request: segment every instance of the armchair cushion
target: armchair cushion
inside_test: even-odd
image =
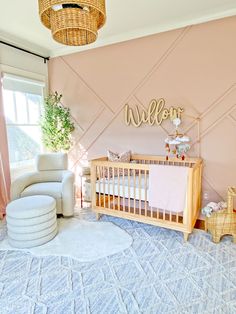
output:
[[[25,188],[21,194],[21,198],[22,197],[37,195],[46,195],[51,194],[49,195],[56,199],[62,197],[61,191],[62,193],[62,184],[58,182],[44,182],[42,183],[36,183],[29,186]]]
[[[46,154],[42,154],[37,156],[36,162],[36,166],[38,171],[58,170],[66,170],[68,167],[68,161],[67,154],[65,153],[50,153]]]
[[[56,204],[57,214],[62,213],[62,183],[56,182],[45,182],[41,183],[37,183],[30,185],[24,189],[21,193],[20,197],[23,197],[37,195],[48,195],[52,197],[56,200]]]

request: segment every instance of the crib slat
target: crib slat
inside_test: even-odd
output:
[[[158,207],[157,210],[157,219],[160,219],[160,213]]]
[[[105,204],[105,167],[103,167],[103,207],[105,208],[106,207]]]
[[[145,189],[145,218],[147,215],[147,170],[145,170],[144,175]]]
[[[99,207],[101,207],[101,167],[98,166],[98,176],[99,190]]]
[[[134,208],[134,215],[136,212],[136,175],[135,171],[136,173],[135,169],[132,170],[133,174],[133,186],[134,198],[134,202],[133,200],[134,204],[133,206]]]
[[[120,210],[120,169],[122,168],[118,168],[118,210]]]
[[[139,215],[141,215],[141,172],[139,168]]]
[[[123,211],[125,211],[125,189],[124,174],[124,168],[123,166],[122,173],[122,185],[123,199]]]
[[[108,172],[107,170],[108,176],[108,208],[110,209],[111,208],[110,205],[110,167],[108,167]]]
[[[130,171],[128,171],[128,211],[130,214]]]
[[[114,174],[115,170],[115,168],[114,167],[112,168],[113,172],[112,180],[113,182],[113,198],[112,196],[113,204],[113,211],[115,208],[115,190],[114,183],[115,175],[114,177],[115,172]]]

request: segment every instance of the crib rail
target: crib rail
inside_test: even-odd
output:
[[[185,232],[187,236],[191,232],[197,218],[201,202],[201,171],[202,163],[201,159],[197,159],[189,158],[183,161],[175,158],[170,158],[167,162],[163,156],[153,156],[133,155],[131,163],[109,162],[106,157],[91,161],[92,202],[93,210],[98,214],[106,214],[161,226]],[[186,205],[182,213],[171,212],[150,207],[148,200],[148,184],[149,164],[157,164],[181,166],[188,167],[188,187]]]

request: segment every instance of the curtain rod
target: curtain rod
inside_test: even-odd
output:
[[[49,57],[46,57],[36,53],[30,51],[16,46],[14,45],[0,40],[0,43],[8,46],[19,50],[30,54],[41,58],[44,59],[44,63],[46,63],[49,59]]]

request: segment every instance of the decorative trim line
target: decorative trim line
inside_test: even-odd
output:
[[[154,64],[151,69],[150,69],[133,89],[125,99],[121,102],[120,107],[123,107],[125,102],[126,104],[132,96],[143,86],[157,70],[161,65],[169,56],[174,50],[178,44],[185,36],[187,34],[191,27],[186,27],[188,28],[184,28],[180,34],[171,42],[169,46],[164,52],[161,56]]]
[[[196,117],[197,118],[201,120],[202,119],[217,106],[220,102],[224,100],[224,98],[230,94],[235,88],[236,87],[236,83],[234,83],[226,90],[216,99],[211,103],[207,109]],[[185,129],[185,133],[189,132],[195,125],[197,122],[198,121],[194,121]]]
[[[81,140],[85,137],[87,133],[95,123],[100,117],[104,111],[105,109],[103,106],[98,112],[97,114],[89,125],[81,136],[81,137],[78,138],[75,144],[76,145],[80,144]]]
[[[228,117],[230,120],[231,121],[236,125],[236,119],[235,121],[234,116],[233,118],[231,114],[230,113]],[[232,112],[231,111],[231,113],[232,113]]]
[[[69,63],[62,57],[60,57],[60,58],[69,69],[79,78],[92,93],[96,96],[98,100],[102,102],[105,107],[114,114],[115,113],[110,106],[106,104],[106,103],[96,92],[83,78],[79,75],[77,71],[73,69]]]
[[[220,199],[224,199],[223,195],[222,195],[218,192],[217,191],[213,183],[206,175],[203,175],[202,177],[203,179],[209,186],[219,197]]]

